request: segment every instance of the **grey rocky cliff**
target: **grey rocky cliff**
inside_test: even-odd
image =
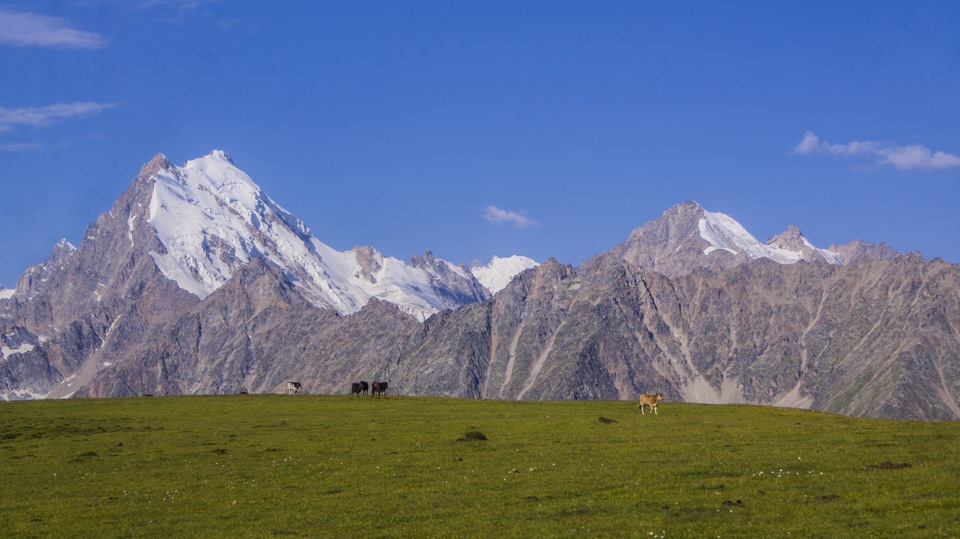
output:
[[[123,351],[142,342],[151,327],[172,317],[197,302],[197,298],[185,292],[159,272],[150,255],[151,250],[162,249],[146,221],[148,209],[145,203],[151,192],[150,169],[170,163],[159,155],[147,164],[111,208],[90,225],[79,247],[73,250],[58,244],[50,258],[41,265],[29,269],[19,281],[14,305],[0,321],[0,327],[5,335],[14,329],[30,333],[38,342],[36,350],[48,363],[7,382],[32,395],[67,396],[80,387],[104,364],[113,362]]]
[[[509,399],[634,399],[640,392],[663,391],[668,400],[713,403],[748,403],[803,407],[851,415],[935,419],[960,419],[960,345],[955,328],[960,317],[960,268],[939,261],[929,262],[915,256],[902,256],[893,260],[870,260],[849,266],[803,263],[784,266],[764,259],[721,271],[697,271],[676,279],[642,271],[609,256],[582,275],[552,262],[524,274],[489,302],[472,305],[430,320],[416,337],[403,346],[394,376],[410,393]]]
[[[381,374],[399,340],[419,326],[416,320],[390,304],[373,301],[354,315],[342,316],[332,311],[318,308],[305,298],[297,287],[290,283],[280,268],[263,259],[255,259],[236,274],[228,283],[176,320],[157,329],[149,346],[134,350],[114,367],[105,370],[77,396],[135,396],[144,394],[171,395],[283,392],[288,381],[301,381],[304,391],[314,393],[335,393],[347,391],[351,382]]]

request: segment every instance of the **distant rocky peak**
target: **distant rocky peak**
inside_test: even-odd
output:
[[[901,253],[886,243],[871,243],[861,240],[855,240],[839,246],[832,244],[826,249],[837,254],[842,258],[844,264],[851,264],[864,259],[875,259],[890,260],[900,255]]]
[[[789,225],[787,229],[778,235],[772,237],[767,240],[766,244],[772,246],[785,249],[798,250],[802,249],[808,243],[797,226],[793,225]]]
[[[410,258],[410,262],[412,266],[417,267],[424,267],[431,266],[435,263],[437,259],[430,249],[426,249],[423,255],[412,255]]]
[[[770,259],[781,264],[792,264],[801,261],[841,264],[843,259],[835,252],[816,247],[803,236],[798,227],[791,225],[782,233],[771,238],[766,244],[762,243],[729,214],[707,211],[695,201],[689,200],[668,209],[658,218],[632,231],[626,242],[612,249],[610,253],[633,265],[671,277],[685,275],[698,268],[724,269],[759,259]]]
[[[840,265],[844,263],[843,258],[833,251],[826,249],[817,248],[800,232],[799,228],[794,225],[790,225],[784,232],[769,239],[766,245],[770,248],[789,253],[796,253],[803,260],[810,262],[823,262],[835,265]]]
[[[63,238],[54,245],[50,255],[39,264],[30,266],[19,278],[16,289],[18,296],[26,298],[35,296],[52,284],[49,280],[66,265],[69,260],[76,254],[77,248],[64,238]]]
[[[176,170],[177,167],[162,153],[158,153],[141,167],[139,174],[137,175],[137,179],[151,179],[157,176],[158,172],[165,171],[172,172]]]
[[[429,249],[426,249],[423,255],[413,255],[410,259],[410,266],[414,268],[420,269],[444,280],[451,278],[462,280],[471,280],[469,271],[463,265],[457,265],[434,255]]]
[[[52,258],[59,260],[62,260],[63,257],[67,256],[77,249],[74,245],[69,242],[66,238],[61,238],[54,246],[52,254]]]
[[[680,215],[697,215],[705,210],[696,200],[689,199],[668,209],[664,214],[673,213]]]
[[[634,230],[635,233],[654,224],[674,230],[685,230],[691,226],[696,227],[699,220],[703,219],[708,213],[700,204],[693,200],[688,200],[684,202],[673,206],[664,211],[660,217],[645,224],[644,226]]]

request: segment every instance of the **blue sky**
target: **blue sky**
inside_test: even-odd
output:
[[[794,224],[817,246],[863,239],[960,263],[960,128],[960,2],[892,2],[576,2],[556,1],[422,2],[368,1],[290,2],[167,0],[0,1],[0,284],[10,287],[28,265],[43,260],[61,236],[78,245],[88,223],[109,207],[146,161],[160,151],[177,164],[222,148],[276,201],[303,219],[321,241],[341,250],[365,244],[402,259],[427,250],[456,263],[518,254],[576,264],[623,241],[632,230],[686,199],[695,199],[708,210],[729,213],[762,241]]]

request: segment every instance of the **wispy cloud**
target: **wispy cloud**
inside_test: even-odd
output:
[[[5,7],[0,7],[0,42],[14,45],[72,49],[98,49],[106,46],[108,41],[103,35],[97,33],[79,30],[71,27],[70,22],[62,18],[43,15],[35,13],[15,10]]]
[[[33,142],[5,142],[0,144],[0,151],[5,152],[16,152],[37,150],[42,148],[41,144]]]
[[[81,0],[86,3],[93,4],[111,4],[120,6],[127,9],[150,14],[157,21],[166,23],[179,24],[192,17],[201,16],[205,17],[209,15],[207,7],[224,3],[224,0]]]
[[[508,224],[520,228],[525,228],[541,224],[527,217],[526,213],[522,211],[511,211],[502,209],[492,205],[485,208],[482,215],[484,219],[492,223],[499,224]]]
[[[141,9],[148,9],[160,7],[176,9],[182,11],[193,11],[205,5],[220,3],[220,0],[140,0],[135,3]]]
[[[929,170],[949,168],[960,166],[960,157],[946,152],[931,150],[925,146],[918,144],[901,146],[873,141],[855,141],[844,144],[830,143],[821,139],[811,131],[807,131],[800,143],[794,147],[793,152],[800,155],[823,154],[845,156],[871,156],[877,159],[879,164],[889,164],[900,170],[909,170],[918,169]]]
[[[138,10],[149,10],[157,8],[170,9],[180,11],[194,11],[206,5],[223,3],[223,0],[76,0],[78,3],[91,5],[114,4],[119,4],[123,6]]]
[[[97,114],[104,110],[118,106],[114,103],[78,102],[72,103],[58,103],[41,107],[7,108],[0,107],[0,133],[13,131],[17,126],[43,126],[74,117]]]

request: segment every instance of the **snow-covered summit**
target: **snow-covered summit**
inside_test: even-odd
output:
[[[838,265],[843,262],[837,253],[815,247],[802,235],[797,227],[791,225],[785,232],[772,238],[765,244],[761,243],[738,222],[729,215],[717,212],[704,211],[698,223],[700,237],[710,245],[703,249],[703,254],[708,255],[718,250],[726,251],[735,254],[742,253],[752,260],[767,258],[782,264],[793,264],[801,260],[820,261]]]
[[[456,271],[457,266],[446,262],[415,267],[367,247],[340,252],[320,242],[300,220],[264,194],[259,186],[222,151],[214,151],[207,156],[189,161],[180,168],[167,162],[146,166],[154,185],[150,201],[148,219],[164,249],[150,253],[163,274],[184,289],[202,299],[224,284],[237,269],[256,257],[263,257],[279,266],[293,283],[302,288],[317,305],[345,314],[357,312],[373,297],[392,303],[421,320],[440,310],[455,308],[467,302],[483,299],[482,288],[466,281],[473,280],[469,273]],[[132,232],[135,222],[132,216],[129,224]]]
[[[518,274],[525,270],[540,265],[535,261],[525,256],[516,255],[504,258],[494,256],[488,264],[482,266],[476,261],[470,270],[476,279],[493,294],[501,290]]]
[[[825,249],[816,247],[802,235],[797,227],[791,226],[765,243],[761,242],[732,217],[724,213],[707,211],[695,201],[689,200],[668,209],[658,218],[634,230],[624,243],[613,248],[610,253],[636,266],[671,277],[686,275],[698,268],[712,270],[728,268],[760,259],[768,259],[781,264],[793,264],[801,261],[839,265],[863,258],[890,257],[892,249],[873,245],[832,247]]]

